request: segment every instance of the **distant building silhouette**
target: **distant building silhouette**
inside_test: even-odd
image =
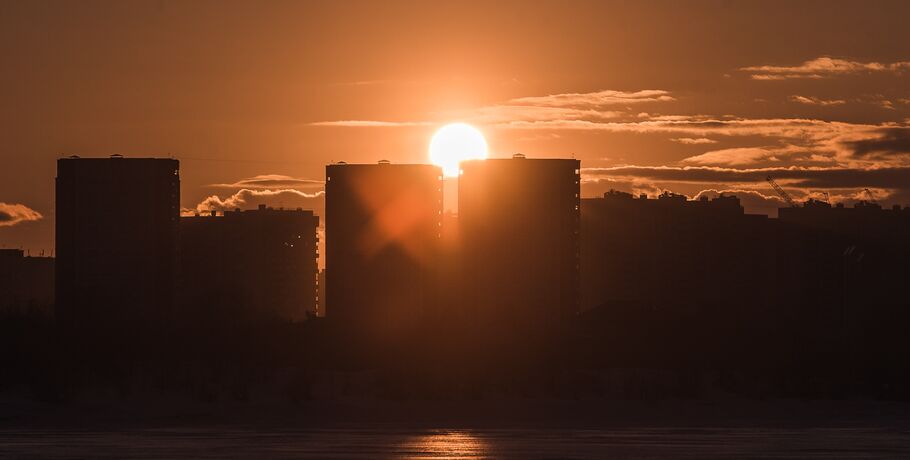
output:
[[[462,255],[464,306],[472,310],[478,321],[507,321],[513,325],[548,326],[574,315],[579,309],[579,226],[580,161],[570,159],[528,159],[518,154],[510,159],[475,160],[463,162],[458,187],[458,221]]]
[[[0,312],[13,313],[35,312],[46,315],[51,315],[54,301],[54,259],[50,257],[35,257],[25,256],[24,251],[17,249],[0,249],[0,294]]]
[[[261,315],[291,321],[301,321],[316,312],[318,240],[316,230],[320,219],[312,211],[299,209],[294,210],[276,209],[260,205],[258,209],[226,211],[219,217],[215,213],[180,218],[180,294],[182,310],[201,309],[219,304],[242,308],[246,314]]]
[[[689,200],[683,195],[665,193],[654,199],[611,190],[601,198],[586,198],[581,201],[582,237],[582,308],[586,310],[607,303],[638,303],[646,305],[677,303],[683,299],[702,304],[736,299],[750,288],[754,288],[748,300],[753,301],[764,297],[769,290],[760,288],[772,285],[774,245],[775,236],[765,215],[746,215],[737,197],[721,196],[714,199]]]
[[[173,159],[127,158],[115,155],[109,158],[64,158],[57,161],[56,196],[56,309],[58,318],[66,323],[97,326],[103,323],[113,324],[122,329],[130,325],[149,327],[168,318],[173,307],[180,198],[179,162]]]
[[[442,185],[441,168],[431,165],[395,164],[334,164],[326,166],[326,257],[325,262],[327,318],[333,321],[362,324],[383,333],[406,327],[418,319],[432,304],[434,272],[442,215]]]
[[[893,206],[889,209],[883,209],[880,204],[864,201],[860,201],[852,207],[845,207],[842,203],[834,206],[821,201],[809,200],[803,206],[780,208],[778,212],[779,219],[802,227],[841,235],[856,239],[896,242],[907,236],[910,223],[910,207]]]
[[[824,369],[864,367],[868,370],[892,368],[909,348],[900,338],[902,325],[910,319],[910,304],[903,285],[907,275],[906,261],[910,256],[910,212],[897,206],[887,211],[875,204],[861,202],[852,208],[815,201],[780,209],[778,219],[745,214],[737,198],[730,196],[689,201],[685,196],[665,193],[655,199],[612,191],[600,198],[582,199],[582,295],[585,314],[582,323],[596,330],[595,337],[605,337],[599,347],[615,348],[637,342],[640,348],[624,357],[637,364],[719,367],[755,365],[767,368]],[[642,340],[642,330],[659,340]]]
[[[788,230],[787,243],[793,247],[791,262],[781,268],[780,277],[789,277],[790,296],[800,304],[803,317],[811,317],[826,345],[832,343],[841,343],[854,365],[869,369],[884,368],[903,361],[910,348],[903,337],[905,326],[910,319],[910,299],[907,295],[906,283],[910,272],[906,266],[910,256],[910,208],[896,205],[887,210],[875,203],[860,201],[850,208],[839,204],[834,206],[818,201],[811,201],[801,206],[779,209],[779,220]]]
[[[316,313],[317,317],[326,317],[326,303],[325,301],[326,297],[325,284],[326,286],[325,277],[325,269],[320,269],[318,273],[317,282],[317,298]]]

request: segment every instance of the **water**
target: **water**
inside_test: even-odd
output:
[[[644,458],[678,457],[689,458],[865,458],[873,457],[910,458],[910,431],[889,427],[862,426],[829,428],[751,428],[747,427],[551,429],[420,429],[406,428],[334,429],[267,429],[239,426],[211,426],[190,428],[153,428],[114,430],[45,429],[21,429],[9,428],[0,430],[0,457],[5,458],[222,458],[239,457],[262,458],[408,458],[431,459],[516,458]]]

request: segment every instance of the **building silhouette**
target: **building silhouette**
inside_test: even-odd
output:
[[[893,206],[889,209],[883,209],[881,205],[872,202],[860,201],[850,208],[841,203],[832,206],[828,203],[816,200],[810,200],[801,206],[780,208],[778,214],[780,220],[808,229],[841,235],[859,241],[900,242],[910,229],[910,207]]]
[[[665,193],[654,199],[611,190],[599,198],[581,199],[582,239],[582,309],[587,310],[606,303],[629,302],[648,304],[662,304],[687,299],[702,303],[743,293],[749,283],[767,286],[773,284],[772,248],[775,235],[766,216],[745,214],[738,198],[734,196],[722,196],[712,199],[689,200],[683,195]],[[762,296],[766,289],[750,295],[752,300]]]
[[[326,316],[326,306],[325,297],[326,299],[325,288],[326,283],[325,280],[325,269],[320,269],[318,273],[317,280],[317,293],[316,312],[316,316],[321,318]]]
[[[781,268],[780,277],[788,278],[788,294],[800,307],[800,321],[814,327],[820,354],[836,350],[841,352],[838,358],[841,365],[862,369],[863,374],[890,368],[903,361],[910,348],[903,338],[904,325],[910,320],[910,299],[906,296],[907,262],[910,257],[910,207],[895,206],[885,210],[878,203],[861,201],[850,207],[839,204],[835,205],[813,200],[801,206],[779,209],[779,222],[788,230],[787,243],[793,247],[791,261]]]
[[[528,159],[516,154],[512,159],[475,160],[463,162],[458,187],[458,213],[459,237],[462,257],[461,266],[464,298],[462,303],[479,322],[501,324],[506,321],[516,328],[554,325],[576,313],[579,307],[579,161],[570,159]]]
[[[218,305],[236,307],[243,316],[256,315],[290,321],[301,321],[316,312],[318,243],[317,230],[319,219],[312,211],[300,209],[275,209],[260,205],[258,209],[226,211],[221,215],[214,213],[180,218],[180,274],[179,278],[181,310],[201,312]],[[214,311],[210,314],[224,314]]]
[[[910,306],[902,285],[907,273],[904,262],[910,255],[910,245],[905,236],[910,229],[910,212],[899,207],[886,210],[875,204],[862,202],[853,207],[813,201],[779,210],[779,219],[745,214],[737,198],[729,196],[688,200],[685,196],[665,193],[654,199],[610,190],[602,198],[582,199],[582,274],[583,324],[599,342],[591,347],[605,350],[625,348],[623,367],[646,365],[729,368],[746,366],[816,372],[829,372],[862,369],[860,376],[897,368],[898,356],[910,349],[902,340],[900,329],[910,318]]]
[[[0,313],[22,313],[33,312],[45,315],[51,315],[54,302],[54,257],[36,257],[26,256],[23,250],[17,249],[0,249],[0,306]]]
[[[326,215],[325,294],[326,316],[330,321],[363,325],[376,332],[384,334],[408,328],[421,318],[432,305],[434,273],[442,215],[442,175],[440,167],[417,164],[390,164],[384,161],[377,164],[333,164],[326,167]]]
[[[62,158],[57,161],[56,195],[56,311],[58,319],[70,325],[97,327],[107,324],[123,329],[129,326],[153,327],[170,317],[174,299],[180,192],[179,161],[172,159],[130,158],[114,155],[109,158]]]
[[[790,327],[792,312],[784,283],[778,279],[779,267],[786,265],[793,255],[789,246],[779,244],[783,234],[777,221],[766,216],[746,214],[736,196],[703,197],[697,201],[667,191],[654,199],[611,190],[600,197],[581,200],[582,250],[581,264],[583,313],[582,322],[597,343],[591,347],[603,350],[614,360],[611,365],[623,367],[654,366],[683,366],[689,368],[728,368],[746,363],[780,363],[783,350],[791,344],[796,329]]]

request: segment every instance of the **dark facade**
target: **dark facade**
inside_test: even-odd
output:
[[[763,297],[773,283],[773,231],[766,215],[747,215],[735,196],[721,196],[714,199],[688,200],[685,196],[666,193],[654,199],[611,190],[601,198],[586,198],[581,201],[582,235],[582,309],[586,310],[608,303],[664,304],[690,298],[695,303],[713,302],[750,291],[751,301]]]
[[[458,213],[459,237],[462,256],[461,268],[464,297],[463,304],[471,316],[482,322],[507,321],[514,325],[552,325],[577,313],[579,306],[579,161],[570,159],[528,159],[518,155],[510,159],[494,159],[462,162],[458,188]]]
[[[210,314],[220,315],[235,313],[242,316],[257,315],[289,321],[301,321],[316,312],[318,243],[317,230],[319,219],[312,211],[299,209],[293,210],[267,208],[263,205],[256,210],[228,211],[219,216],[215,215],[184,217],[180,219],[180,290],[181,310],[188,314],[199,313],[204,317]],[[230,307],[238,308],[237,312],[230,312]]]
[[[11,313],[19,313],[34,312],[45,315],[51,314],[54,301],[54,259],[50,257],[34,257],[26,256],[22,250],[14,249],[0,249],[0,305],[0,312]]]
[[[325,291],[325,269],[320,269],[318,274],[317,281],[317,304],[316,315],[319,317],[325,317],[326,313],[326,304],[325,300],[326,296]]]
[[[179,162],[173,159],[125,158],[116,155],[109,158],[64,158],[57,161],[56,196],[56,312],[59,319],[69,324],[99,325],[106,322],[117,325],[134,324],[145,326],[168,319],[173,308],[180,193]]]
[[[582,200],[582,257],[581,264],[583,309],[582,324],[590,328],[597,344],[592,346],[609,352],[610,365],[622,367],[651,366],[684,366],[692,368],[725,368],[742,364],[779,365],[784,350],[790,350],[794,336],[792,303],[787,299],[787,283],[778,276],[793,257],[791,247],[780,244],[783,232],[778,222],[763,215],[746,215],[737,197],[729,196],[689,200],[683,195],[664,193],[655,199],[611,190],[602,197]]]
[[[384,162],[378,164],[335,164],[326,166],[326,252],[326,317],[333,321],[366,325],[374,331],[385,333],[408,327],[420,318],[432,304],[435,259],[437,254],[442,214],[442,177],[441,168],[429,165],[391,164]]]
[[[883,209],[879,204],[861,201],[849,208],[841,204],[833,206],[824,202],[812,200],[799,207],[780,208],[778,214],[781,221],[791,223],[799,227],[843,236],[856,241],[896,243],[903,239],[910,230],[910,207],[893,206],[889,209]]]
[[[582,261],[583,323],[591,328],[602,349],[626,349],[616,366],[662,365],[725,368],[747,365],[807,372],[851,369],[875,372],[894,367],[910,347],[902,340],[902,327],[910,318],[903,282],[909,274],[905,262],[910,256],[910,211],[897,207],[885,211],[875,204],[861,203],[851,208],[812,201],[798,207],[780,208],[778,219],[744,214],[738,199],[730,196],[695,201],[668,192],[654,199],[610,191],[601,198],[582,199]]]
[[[789,296],[798,304],[804,321],[825,332],[823,344],[829,344],[826,351],[838,350],[858,368],[883,369],[904,361],[910,347],[905,339],[905,326],[910,320],[910,301],[907,297],[906,283],[910,273],[907,263],[910,257],[910,207],[895,206],[886,210],[876,203],[860,202],[850,207],[813,201],[799,207],[779,209],[779,220],[789,231],[790,244],[795,246],[793,262],[782,268],[783,274],[790,277]]]

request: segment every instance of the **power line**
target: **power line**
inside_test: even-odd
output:
[[[291,161],[269,160],[255,160],[215,158],[178,157],[175,158],[181,161],[205,161],[214,162],[237,163],[249,163],[272,164],[298,164],[302,165],[325,164],[325,162],[307,161]]]

